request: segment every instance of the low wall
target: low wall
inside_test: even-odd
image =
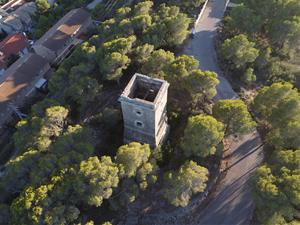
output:
[[[230,0],[227,0],[225,5],[224,12],[226,11],[228,6],[230,2]]]
[[[209,1],[210,0],[206,0],[202,7],[201,11],[200,12],[196,21],[195,20],[195,25],[198,24],[203,15],[204,12]]]

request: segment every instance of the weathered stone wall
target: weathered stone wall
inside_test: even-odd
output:
[[[147,143],[154,147],[160,144],[164,137],[167,133],[168,127],[167,122],[166,109],[168,89],[169,84],[166,81],[150,78],[146,76],[138,74],[135,74],[125,89],[123,93],[120,98],[122,108],[124,124],[124,142],[129,143],[127,142],[137,141],[143,143]],[[136,90],[135,85],[142,85],[148,87],[148,84],[154,84],[158,90],[155,98],[153,102],[137,98],[134,98],[134,93],[132,92]],[[157,84],[160,84],[160,87],[157,87]],[[145,89],[147,92],[147,88]]]

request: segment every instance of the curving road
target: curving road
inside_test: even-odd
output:
[[[184,51],[185,54],[194,56],[196,58],[200,61],[200,69],[205,70],[213,71],[217,73],[219,77],[220,83],[217,88],[218,93],[216,97],[218,99],[230,99],[239,97],[233,90],[230,84],[224,77],[221,70],[218,65],[217,61],[217,57],[214,44],[214,37],[216,36],[217,32],[218,25],[222,18],[224,14],[226,0],[212,0],[208,2],[206,9],[203,14],[199,22],[195,25],[195,29],[196,33],[193,39],[189,42]]]
[[[262,142],[258,133],[255,132],[233,141],[232,145],[228,154],[228,168],[225,176],[218,185],[213,197],[205,207],[196,211],[192,216],[193,219],[187,224],[198,225],[245,225],[249,224],[252,217],[254,206],[251,196],[251,191],[249,185],[249,181],[255,169],[262,161],[263,157],[262,146]],[[216,99],[233,99],[238,97],[232,88],[230,84],[223,75],[221,70],[218,65],[214,43],[214,39],[217,33],[218,25],[224,15],[226,0],[211,0],[208,4],[201,19],[195,28],[196,33],[194,37],[187,46],[185,50],[185,54],[192,55],[200,61],[200,66],[202,70],[210,70],[217,73],[220,83],[217,88],[218,92]]]

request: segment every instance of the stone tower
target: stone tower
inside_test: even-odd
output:
[[[146,143],[153,147],[160,145],[165,139],[169,131],[169,127],[167,121],[166,107],[169,83],[163,80],[151,78],[147,76],[139,74],[135,74],[126,87],[119,99],[122,109],[124,124],[124,142],[127,143],[134,141],[142,143]]]

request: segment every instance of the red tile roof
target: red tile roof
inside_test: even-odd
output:
[[[27,38],[22,34],[14,34],[7,36],[4,40],[0,42],[0,69],[6,67],[6,61],[10,56],[15,55],[16,55],[28,45],[27,42]]]

